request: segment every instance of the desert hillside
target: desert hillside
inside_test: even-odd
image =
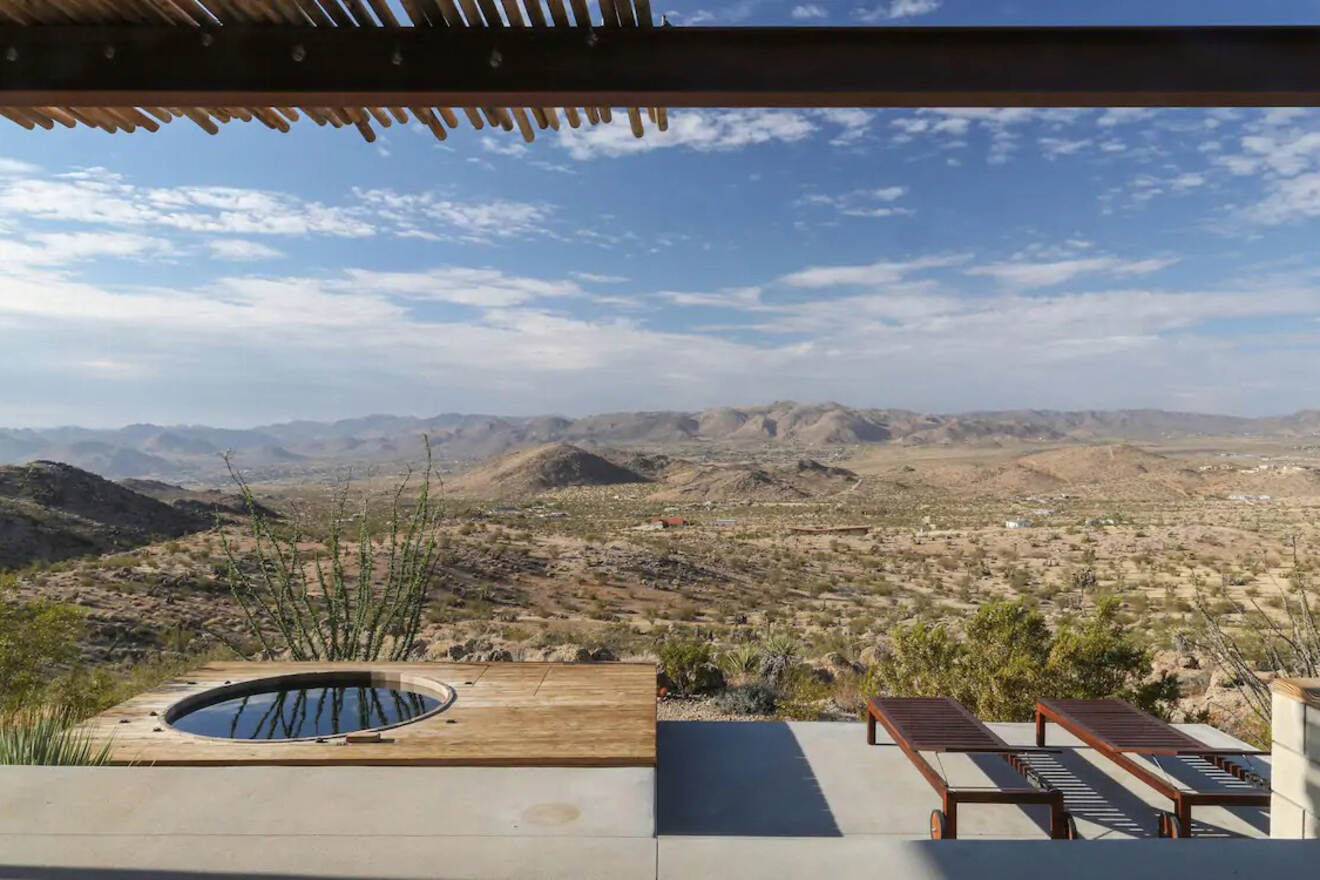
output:
[[[523,499],[549,490],[585,486],[600,486],[648,482],[647,478],[600,456],[570,444],[555,443],[518,451],[491,461],[447,483],[447,490],[454,495],[494,499]]]
[[[680,502],[799,501],[812,498],[820,498],[850,490],[858,484],[857,474],[842,468],[828,467],[808,459],[803,459],[794,465],[768,468],[746,465],[690,465],[684,468],[672,468],[665,476],[656,492],[647,497],[652,501]]]
[[[27,465],[0,467],[0,569],[140,546],[161,538],[177,537],[209,526],[208,520],[196,512],[176,507],[66,464],[38,460]]]

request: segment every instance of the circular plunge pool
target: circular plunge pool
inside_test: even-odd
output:
[[[164,721],[176,730],[206,737],[240,740],[280,741],[315,740],[400,726],[436,714],[449,706],[455,696],[452,688],[426,679],[368,671],[298,673],[229,684],[179,701],[166,712]]]

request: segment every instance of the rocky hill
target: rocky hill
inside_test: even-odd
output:
[[[556,443],[519,451],[496,459],[449,482],[445,488],[452,495],[489,499],[517,499],[530,497],[545,491],[578,486],[597,486],[649,482],[646,477],[595,454],[570,444]]]
[[[190,489],[161,481],[130,478],[120,481],[120,485],[142,495],[158,500],[186,513],[213,519],[218,515],[245,515],[248,511],[242,497],[238,493],[209,489]],[[276,512],[258,503],[255,512],[268,517],[279,517]]]
[[[858,475],[846,469],[826,466],[809,459],[802,459],[790,467],[764,468],[746,465],[691,465],[685,468],[674,468],[665,476],[660,488],[649,497],[657,501],[690,502],[719,501],[795,501],[827,497],[851,490],[858,484]]]
[[[0,466],[0,569],[17,567],[36,561],[52,561],[83,555],[132,548],[163,538],[175,537],[208,527],[210,520],[193,512],[177,508],[67,464],[37,460],[24,466]]]

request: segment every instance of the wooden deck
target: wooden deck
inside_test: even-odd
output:
[[[165,765],[251,765],[568,766],[654,766],[656,749],[655,669],[650,663],[567,664],[549,663],[212,663],[104,712],[87,723],[98,739],[110,738],[114,762]],[[367,668],[426,678],[447,684],[457,693],[454,702],[439,714],[383,732],[382,742],[345,744],[342,738],[323,743],[234,741],[196,736],[179,731],[162,722],[168,708],[179,700],[225,684],[291,673]]]

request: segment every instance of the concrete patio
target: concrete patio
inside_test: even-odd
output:
[[[1196,815],[1198,840],[1105,843],[1152,837],[1159,798],[1085,748],[1069,748],[1041,770],[1066,790],[1083,842],[1049,841],[1038,809],[993,805],[966,807],[958,841],[928,841],[927,816],[940,802],[894,745],[867,746],[861,724],[674,722],[659,724],[657,768],[299,767],[224,767],[0,768],[0,878],[122,880],[209,880],[238,875],[289,878],[680,878],[746,876],[927,877],[1036,875],[1052,867],[1076,877],[1167,875],[1172,870],[1204,876],[1253,876],[1301,869],[1317,856],[1314,842],[1242,840],[1268,836],[1268,818],[1262,810],[1201,809]],[[996,759],[944,756],[945,770],[960,785],[989,784],[1008,768]],[[1034,741],[1028,724],[998,724],[991,727],[1015,745]],[[1214,728],[1193,725],[1192,732],[1214,746],[1235,743]]]

